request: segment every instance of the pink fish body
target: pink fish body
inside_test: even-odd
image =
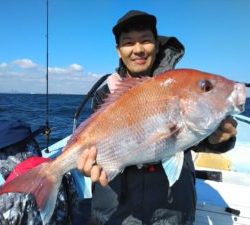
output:
[[[226,116],[237,114],[243,111],[246,98],[246,87],[242,84],[236,83],[220,76],[189,69],[180,69],[166,72],[152,78],[127,78],[119,83],[119,88],[107,98],[106,103],[86,121],[79,126],[64,149],[63,153],[52,162],[44,164],[17,178],[0,189],[0,193],[11,192],[29,192],[35,195],[43,217],[44,223],[48,222],[54,207],[58,190],[63,174],[71,169],[75,168],[83,150],[91,146],[97,146],[97,162],[106,172],[110,181],[127,166],[132,165],[140,166],[144,164],[162,162],[168,178],[170,186],[177,180],[180,174],[183,162],[183,151],[197,144],[212,133]]]

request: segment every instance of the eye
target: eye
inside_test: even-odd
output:
[[[123,45],[124,46],[131,46],[135,44],[131,41],[126,41],[128,42],[124,42]]]
[[[201,80],[199,83],[200,89],[204,92],[208,92],[213,89],[213,83],[212,85],[211,81],[207,80]]]
[[[141,41],[143,42],[141,43],[146,44],[153,43],[152,40],[146,39],[145,39]]]

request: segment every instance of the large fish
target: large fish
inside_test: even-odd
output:
[[[242,84],[236,83],[220,76],[189,69],[180,69],[166,72],[155,77],[127,78],[120,82],[116,91],[108,97],[106,103],[86,121],[81,124],[71,138],[64,149],[63,153],[51,162],[42,164],[5,185],[0,189],[0,193],[11,192],[26,192],[34,194],[44,222],[48,222],[54,208],[59,186],[64,173],[76,167],[77,162],[85,149],[91,146],[97,146],[97,162],[105,171],[110,181],[127,166],[132,165],[140,166],[147,163],[162,162],[168,178],[170,186],[178,179],[183,163],[184,150],[197,144],[216,130],[222,120],[229,115],[237,114],[243,111],[246,98],[246,87]]]

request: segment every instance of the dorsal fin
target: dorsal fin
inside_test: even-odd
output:
[[[108,105],[109,106],[122,96],[125,93],[138,85],[142,84],[145,81],[152,79],[151,77],[140,77],[136,78],[132,77],[128,77],[118,81],[117,80],[116,88],[113,93],[108,94],[104,101],[104,103],[100,105],[100,107],[87,119],[79,125],[74,134],[67,143],[67,147],[66,145],[64,149],[65,150],[70,147],[70,145],[74,143],[75,142],[75,138],[77,138],[78,134],[82,132],[82,131],[94,118],[107,109]]]
[[[117,80],[116,88],[113,93],[108,94],[106,100],[105,98],[104,102],[97,111],[97,112],[105,110],[108,106],[117,100],[118,98],[131,89],[147,80],[151,79],[153,78],[147,77],[140,77],[136,78],[132,77],[128,77],[118,81]]]

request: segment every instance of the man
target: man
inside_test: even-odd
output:
[[[170,188],[169,187],[167,178],[161,164],[149,165],[145,165],[140,169],[135,166],[127,167],[124,171],[108,184],[105,173],[99,166],[94,163],[96,158],[96,149],[93,147],[83,153],[83,160],[79,163],[78,168],[91,177],[92,181],[100,181],[93,184],[92,215],[92,224],[109,224],[113,225],[120,224],[193,224],[195,217],[196,198],[195,185],[195,172],[190,149],[185,150],[184,163],[179,180]],[[117,87],[117,82],[125,77],[151,76],[167,70],[172,69],[184,53],[184,48],[180,42],[175,38],[159,37],[157,33],[155,16],[139,11],[130,11],[119,19],[113,30],[117,46],[116,47],[120,62],[119,68],[107,79],[107,84],[98,90],[94,98],[93,105],[94,109],[98,108],[104,100],[107,93],[113,92]],[[224,121],[216,132],[193,149],[197,151],[201,150],[212,152],[223,152],[231,149],[235,141],[236,128],[236,123],[231,117]]]

